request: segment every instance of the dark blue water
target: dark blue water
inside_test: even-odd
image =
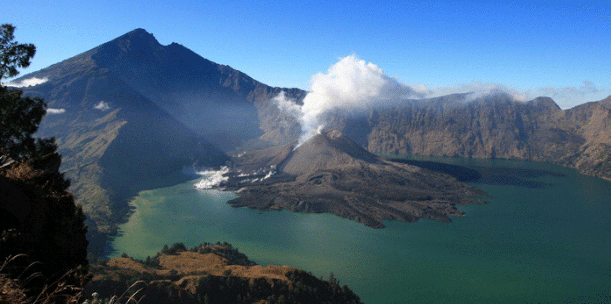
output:
[[[241,208],[232,208],[225,202],[235,194],[216,191],[200,191],[193,188],[191,182],[172,187],[143,192],[132,202],[137,211],[121,229],[122,235],[113,241],[117,256],[124,252],[140,258],[155,254],[165,244],[181,242],[191,247],[203,242],[226,241],[233,244],[259,264],[289,265],[310,271],[319,276],[327,277],[331,271],[342,284],[347,284],[367,303],[606,303],[611,301],[611,182],[579,174],[573,170],[547,164],[515,161],[420,157],[410,159],[432,169],[446,171],[487,192],[489,204],[460,207],[467,212],[465,217],[453,218],[453,223],[441,223],[427,220],[411,223],[388,221],[385,229],[372,229],[348,220],[325,214],[303,214],[280,211],[264,212]]]

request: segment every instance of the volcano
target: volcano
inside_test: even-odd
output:
[[[378,157],[364,149],[338,131],[334,130],[327,132],[318,134],[295,149],[280,165],[280,169],[284,172],[296,175],[302,175],[321,170],[338,167],[353,166],[363,163],[372,164],[380,163]]]
[[[228,202],[236,207],[246,207],[265,210],[273,210],[284,209],[297,212],[330,213],[359,222],[374,228],[384,228],[383,220],[398,220],[412,223],[422,217],[444,222],[451,222],[450,216],[460,216],[465,214],[456,208],[456,205],[485,203],[471,197],[486,195],[482,191],[458,181],[450,176],[411,165],[393,162],[377,156],[365,150],[337,130],[317,134],[295,149],[284,148],[276,150],[276,155],[270,155],[270,149],[242,155],[240,161],[252,170],[254,166],[254,160],[261,161],[260,168],[275,168],[275,175],[268,179],[229,181],[225,186],[230,190],[238,190],[240,197]]]

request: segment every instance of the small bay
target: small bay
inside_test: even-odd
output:
[[[282,211],[261,211],[232,207],[225,203],[237,194],[215,190],[200,191],[193,187],[194,181],[170,187],[141,192],[131,203],[135,210],[128,222],[121,226],[119,235],[112,241],[113,257],[125,253],[141,259],[155,254],[166,244],[182,242],[190,248],[204,242],[228,241],[259,264],[288,265],[310,271],[317,276],[328,278],[330,271],[343,284],[347,284],[367,303],[586,303],[611,301],[611,182],[579,174],[574,170],[542,163],[502,160],[487,160],[429,157],[410,157],[409,161],[454,165],[452,167],[435,166],[431,168],[454,174],[457,168],[473,174],[468,175],[469,183],[487,192],[486,205],[460,206],[467,216],[452,219],[453,223],[443,223],[427,220],[411,223],[385,221],[386,228],[376,229],[328,214],[307,214]]]

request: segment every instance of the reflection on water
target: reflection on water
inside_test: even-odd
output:
[[[281,211],[260,211],[230,207],[226,202],[235,194],[216,191],[199,191],[193,188],[194,181],[172,187],[143,192],[131,202],[136,209],[129,222],[121,227],[122,235],[114,240],[115,256],[125,252],[140,258],[153,255],[166,244],[182,242],[191,247],[203,242],[226,241],[233,244],[259,264],[292,265],[325,277],[331,272],[344,284],[348,284],[367,303],[574,303],[609,302],[611,286],[611,223],[611,183],[596,178],[580,175],[573,170],[545,164],[511,161],[421,157],[409,159],[428,167],[468,179],[470,183],[488,192],[490,204],[460,207],[466,211],[466,217],[454,218],[450,224],[424,220],[414,223],[388,221],[385,229],[372,229],[360,224],[328,214],[304,214]]]
[[[490,185],[513,186],[536,188],[542,188],[550,185],[543,182],[530,180],[529,179],[538,178],[548,176],[562,177],[562,174],[548,170],[529,168],[486,167],[482,166],[476,166],[468,167],[433,161],[397,158],[392,161],[418,166],[429,170],[447,174],[463,182],[471,182]]]

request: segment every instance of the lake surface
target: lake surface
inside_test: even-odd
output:
[[[205,191],[194,189],[194,181],[167,188],[141,192],[132,202],[135,212],[120,229],[121,235],[113,240],[114,257],[124,252],[141,259],[160,251],[163,245],[182,242],[190,248],[204,242],[228,241],[259,264],[291,265],[327,279],[331,271],[342,284],[347,284],[367,303],[611,303],[611,182],[579,174],[574,170],[548,164],[520,161],[419,157],[410,160],[452,164],[467,168],[469,183],[489,193],[488,204],[461,207],[466,213],[465,217],[453,218],[453,223],[443,223],[427,220],[411,223],[387,221],[385,229],[375,229],[328,214],[305,214],[282,211],[259,211],[242,208],[232,208],[226,202],[236,194],[212,190]]]

